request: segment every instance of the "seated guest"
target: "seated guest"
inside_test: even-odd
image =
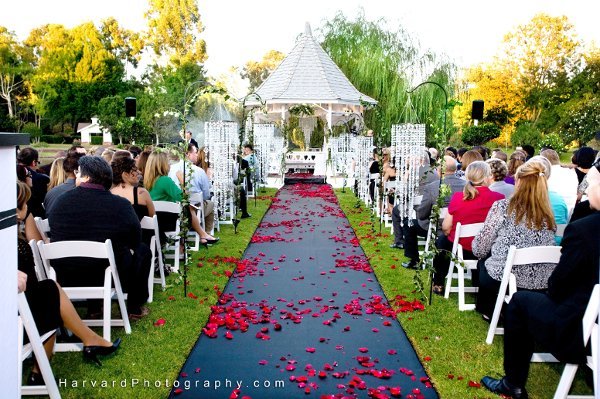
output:
[[[508,184],[504,180],[508,172],[507,166],[505,162],[499,159],[495,158],[491,158],[486,161],[491,168],[492,176],[492,182],[489,186],[490,190],[500,193],[504,195],[506,199],[510,199],[514,191],[514,185]]]
[[[82,341],[84,346],[83,351],[83,358],[101,364],[96,356],[113,354],[120,345],[120,339],[116,340],[114,344],[105,340],[83,323],[69,298],[58,284],[51,279],[39,281],[35,272],[35,264],[32,250],[24,236],[19,233],[18,240],[18,292],[24,292],[38,331],[41,335],[55,330],[63,325]],[[27,202],[31,193],[29,187],[20,181],[17,185],[17,222],[21,224],[28,213]],[[44,385],[44,381],[36,361],[27,380],[27,385]],[[52,357],[56,335],[52,334],[43,345],[48,359]],[[35,229],[35,225],[31,226],[25,226],[26,234],[31,235],[39,234],[39,232],[26,231],[30,228]]]
[[[461,157],[461,169],[457,171],[457,176],[464,178],[468,165],[473,162],[478,161],[483,161],[482,154],[477,151],[473,150],[465,151]]]
[[[205,219],[205,231],[213,231],[214,225],[214,204],[211,200],[212,185],[203,169],[195,165],[198,158],[198,149],[190,143],[187,149],[185,161],[186,175],[189,178],[186,184],[190,194],[197,193],[202,193]],[[180,160],[170,166],[169,176],[179,188],[183,185],[184,160]],[[191,175],[189,172],[191,169]]]
[[[145,216],[153,217],[155,213],[153,202],[147,190],[138,186],[139,180],[139,172],[135,164],[135,160],[130,157],[118,157],[112,161],[111,166],[113,174],[111,193],[126,199],[131,203],[136,214],[140,220]]]
[[[107,239],[111,240],[119,275],[124,291],[128,292],[127,309],[132,319],[138,319],[149,313],[148,309],[142,305],[146,302],[148,295],[148,280],[150,253],[148,246],[141,242],[141,230],[140,223],[129,201],[108,192],[112,185],[112,169],[102,158],[89,156],[79,158],[79,167],[76,173],[76,187],[57,198],[48,215],[53,242],[62,241],[94,241],[103,242]],[[57,280],[64,286],[102,285],[106,263],[101,260],[85,259],[85,264],[75,259],[64,259],[51,262],[57,273]]]
[[[541,152],[541,155],[549,161],[551,165],[551,175],[548,179],[548,186],[550,191],[553,191],[561,195],[567,206],[570,215],[572,212],[577,200],[578,179],[576,173],[573,169],[560,166],[560,159],[558,153],[552,149],[546,149]]]
[[[525,163],[527,157],[526,153],[520,150],[518,150],[512,153],[507,164],[508,169],[508,173],[505,179],[506,183],[514,185],[515,184],[515,180],[514,176],[519,166]]]
[[[383,165],[382,169],[383,173],[382,181],[384,190],[386,189],[386,183],[391,182],[396,180],[396,170],[393,164],[392,159],[390,153],[390,148],[383,148],[382,152],[383,156]],[[387,196],[387,204],[386,208],[384,212],[390,215],[395,201],[394,191],[395,190],[391,189],[386,191]]]
[[[590,147],[580,147],[574,154],[573,158],[573,162],[576,166],[575,171],[577,175],[579,185],[583,180],[583,179],[591,167],[593,163],[596,156],[595,150]]]
[[[500,200],[493,204],[488,214],[483,227],[472,243],[472,253],[480,259],[478,263],[479,277],[479,291],[477,297],[476,309],[488,320],[493,311],[498,293],[508,252],[511,245],[521,248],[536,246],[555,246],[554,238],[556,227],[548,194],[544,165],[538,161],[529,161],[517,169],[515,191],[510,200]],[[512,271],[516,278],[518,288],[532,290],[543,290],[547,288],[547,280],[553,269],[552,265],[542,264],[516,266]]]
[[[492,191],[488,188],[491,172],[489,165],[483,161],[474,161],[467,167],[465,177],[467,181],[462,192],[458,192],[452,195],[448,207],[448,212],[442,223],[443,235],[438,238],[435,246],[441,251],[435,256],[433,264],[435,269],[433,291],[439,295],[443,292],[445,280],[449,268],[450,262],[448,255],[452,249],[455,236],[456,227],[459,222],[463,225],[484,222],[489,210],[495,202],[504,198],[502,194]],[[464,237],[459,242],[463,248],[463,255],[465,259],[476,259],[471,252],[472,237]],[[477,276],[474,276],[474,284],[477,285]]]
[[[84,154],[74,151],[69,151],[64,160],[62,165],[66,178],[66,180],[61,184],[49,190],[44,199],[44,206],[47,213],[49,213],[57,198],[63,194],[75,188],[75,181],[76,179],[75,172],[78,168],[78,161]]]
[[[380,177],[379,162],[379,156],[377,152],[377,148],[373,149],[372,159],[369,165],[369,196],[373,204],[375,201],[375,186]]]
[[[600,252],[600,173],[594,168],[587,173],[592,176],[588,193],[591,206],[594,210],[592,214],[569,224],[566,229],[563,237],[560,261],[548,279],[547,292],[536,292],[520,291],[514,294],[506,309],[504,321],[504,364],[505,376],[499,380],[485,375],[481,382],[489,390],[498,394],[508,395],[515,399],[527,399],[526,386],[530,364],[535,345],[539,344],[543,350],[552,353],[559,361],[574,364],[585,364],[587,352],[583,342],[582,319],[594,286],[599,281],[598,268]]]
[[[494,149],[492,152],[491,158],[499,159],[505,162],[506,163],[508,159],[507,154],[502,151],[501,149],[497,148],[498,149]]]
[[[414,268],[419,264],[418,236],[425,237],[428,231],[432,209],[433,205],[437,203],[440,189],[440,183],[437,179],[424,186],[423,191],[423,197],[421,202],[416,208],[416,218],[406,232],[404,251],[405,255],[410,261],[402,266],[409,268]],[[447,207],[451,196],[458,192],[462,192],[465,185],[465,181],[455,175],[456,169],[456,163],[455,159],[449,156],[444,156],[445,171],[443,179],[443,184],[447,185],[450,189],[450,195],[445,198],[442,207]]]
[[[21,150],[18,155],[17,158],[18,163],[26,167],[31,172],[32,186],[31,188],[32,194],[28,204],[29,211],[36,217],[46,218],[46,212],[43,206],[44,198],[47,192],[48,184],[50,180],[46,174],[36,172],[39,164],[39,156],[38,151],[29,147]]]
[[[148,191],[152,200],[157,201],[180,202],[182,195],[182,191],[168,175],[170,170],[167,155],[163,152],[158,152],[154,151],[149,156],[144,177],[144,186]],[[199,235],[201,244],[211,244],[216,243],[219,239],[213,237],[202,228],[195,212],[190,212],[189,217],[192,229]],[[168,220],[159,214],[159,224],[162,231],[171,231],[174,221]],[[185,211],[189,212],[189,209]]]
[[[57,186],[65,182],[66,178],[66,174],[63,168],[64,157],[60,157],[55,159],[52,163],[49,174],[50,181],[49,181],[47,189],[48,191]]]
[[[567,224],[569,220],[569,213],[568,208],[562,196],[549,188],[548,192],[550,203],[554,217],[555,222],[557,225],[562,224]],[[552,170],[550,162],[546,158],[542,156],[534,156],[527,162],[534,160],[539,162],[543,164],[545,169],[544,175],[547,181],[551,177]],[[556,245],[560,245],[563,237],[555,236]]]

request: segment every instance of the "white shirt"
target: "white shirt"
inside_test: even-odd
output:
[[[188,174],[188,168],[192,167],[191,184],[190,193],[198,192],[202,192],[204,200],[209,200],[211,197],[210,193],[212,189],[212,186],[206,174],[203,169],[198,167],[190,162],[186,162],[186,174]],[[181,188],[179,180],[177,177],[177,172],[183,172],[183,161],[181,160],[170,166],[169,177],[174,181],[177,186]]]
[[[552,165],[550,177],[548,180],[549,191],[554,191],[562,196],[566,204],[570,215],[572,212],[576,202],[577,197],[578,179],[576,174],[573,169],[563,167],[559,165]]]

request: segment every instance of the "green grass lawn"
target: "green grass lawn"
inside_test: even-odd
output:
[[[82,361],[81,353],[57,353],[51,362],[57,380],[66,380],[67,387],[59,387],[63,398],[165,398],[170,390],[164,385],[174,380],[209,317],[211,305],[215,304],[217,299],[216,289],[223,290],[233,264],[210,261],[218,256],[241,258],[250,238],[268,207],[275,189],[268,189],[258,201],[255,208],[252,198],[248,205],[252,218],[242,220],[236,236],[231,225],[221,227],[219,244],[195,253],[189,272],[188,297],[184,297],[182,283],[173,275],[168,277],[169,287],[163,292],[156,287],[154,301],[149,307],[152,311],[148,317],[132,325],[132,335],[126,335],[121,328],[113,328],[113,338],[123,337],[122,346],[115,356],[104,359],[102,368]],[[488,325],[474,312],[458,312],[455,296],[448,301],[436,296],[431,306],[427,305],[422,312],[400,314],[399,319],[443,399],[488,398],[494,397],[482,388],[469,387],[469,381],[478,382],[483,375],[502,376],[502,337],[498,336],[490,347],[484,341]],[[347,189],[345,195],[336,190],[341,206],[360,239],[361,245],[373,265],[377,277],[389,300],[400,294],[415,298],[413,280],[414,272],[401,268],[402,251],[389,249],[389,229],[385,229],[380,237],[371,231],[369,209],[355,209],[356,198]],[[532,399],[551,398],[557,385],[563,366],[544,364],[533,364],[528,387]],[[116,387],[98,388],[89,387],[91,380],[112,384],[115,380]],[[576,386],[577,392],[589,392],[580,379]],[[166,322],[161,327],[153,324],[160,318]],[[132,379],[138,379],[138,385],[132,389]],[[144,388],[144,380],[148,381],[150,387]],[[127,388],[119,387],[124,380]]]
[[[469,381],[479,382],[482,376],[489,375],[498,377],[503,375],[503,336],[496,336],[492,345],[487,345],[485,341],[488,325],[475,311],[459,312],[455,293],[448,301],[442,297],[434,295],[432,305],[426,305],[424,311],[412,313],[400,313],[399,319],[442,398],[446,399],[477,398],[486,398],[494,396],[483,388],[469,387]],[[415,292],[414,277],[415,271],[402,268],[403,251],[389,248],[389,244],[393,242],[389,228],[383,228],[380,236],[378,220],[373,233],[369,210],[363,204],[361,208],[354,208],[357,199],[348,189],[344,195],[340,190],[336,190],[341,205],[357,235],[365,252],[389,300],[397,295],[405,295],[409,298],[420,298],[420,294]],[[527,388],[532,399],[552,398],[564,366],[557,364],[538,364],[532,364]],[[575,385],[575,392],[590,392],[580,378]],[[473,301],[473,297],[466,300]]]

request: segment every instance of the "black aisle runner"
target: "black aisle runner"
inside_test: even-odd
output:
[[[337,398],[438,398],[437,392],[431,386],[423,368],[395,315],[395,310],[389,305],[375,276],[329,185],[298,185],[284,187],[279,193],[255,234],[242,262],[237,267],[200,337],[183,367],[178,379],[179,387],[172,390],[170,396],[176,398]]]

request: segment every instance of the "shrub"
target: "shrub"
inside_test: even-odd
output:
[[[486,123],[479,125],[475,126],[475,125],[464,128],[461,138],[464,143],[472,146],[481,145],[500,136],[501,130],[497,125],[490,123]]]
[[[540,142],[540,147],[548,147],[553,149],[559,153],[565,152],[565,146],[563,141],[561,137],[558,133],[549,133],[551,134],[546,134]]]
[[[42,135],[38,138],[42,141],[51,144],[60,144],[64,143],[64,137],[56,135]]]
[[[39,139],[42,135],[42,129],[32,122],[27,122],[23,127],[21,131],[22,133],[26,133],[30,134],[31,138]]]
[[[90,141],[91,139],[91,145],[102,145],[103,143],[103,136],[97,135],[95,136],[91,136]]]
[[[542,132],[533,124],[529,122],[522,122],[517,125],[516,129],[511,136],[511,143],[513,147],[528,145],[538,148],[539,144],[543,137]]]

